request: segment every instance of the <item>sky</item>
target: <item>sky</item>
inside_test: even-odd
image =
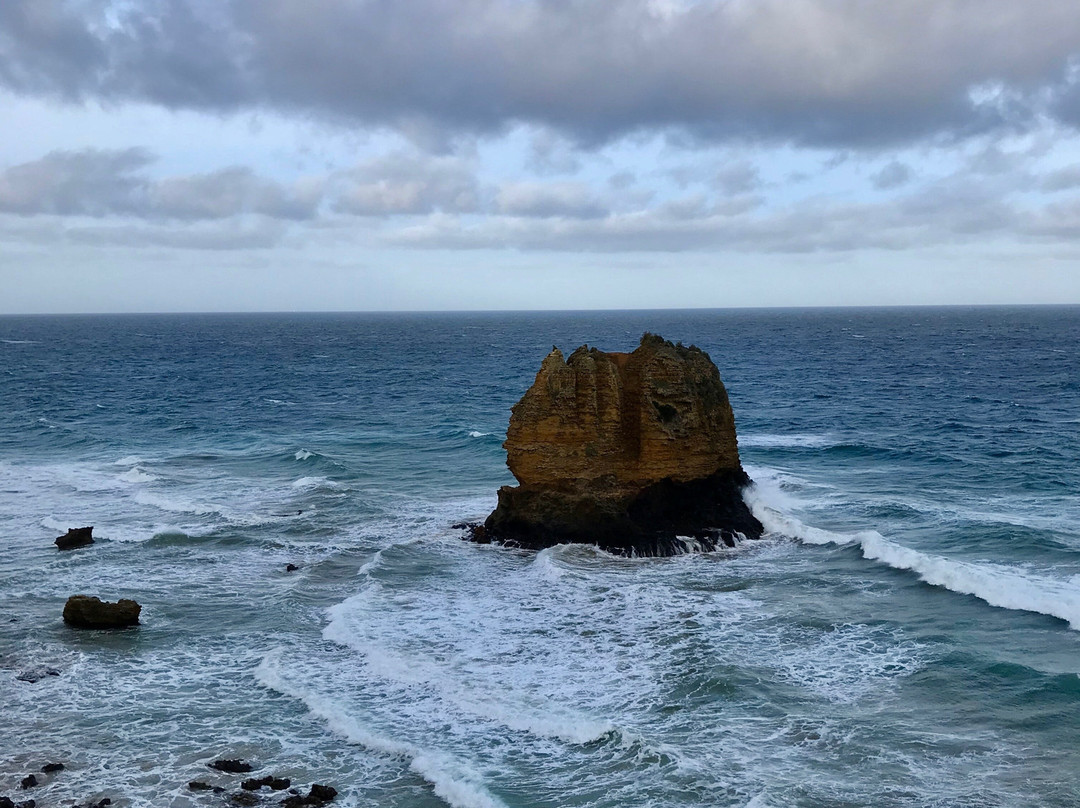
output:
[[[1080,303],[1080,4],[1072,0],[260,0],[1,0],[0,5],[0,313],[670,308],[772,306]]]

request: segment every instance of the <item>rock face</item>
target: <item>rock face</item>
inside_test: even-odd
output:
[[[72,627],[98,629],[119,628],[138,625],[141,606],[133,600],[122,599],[115,603],[101,601],[99,598],[76,594],[68,599],[63,610],[63,621]]]
[[[592,542],[612,552],[663,555],[684,551],[686,544],[675,537],[693,536],[704,550],[735,542],[736,535],[758,538],[763,528],[744,503],[740,491],[750,482],[739,461],[733,412],[717,369],[705,352],[646,333],[633,353],[608,353],[582,346],[565,359],[557,347],[544,359],[533,385],[513,408],[506,439],[507,465],[521,485],[499,489],[497,508],[474,534],[476,541],[496,540],[536,548],[563,542]]]
[[[69,528],[68,532],[64,535],[56,538],[54,543],[61,550],[69,550],[89,545],[94,543],[92,536],[93,526],[78,528]]]

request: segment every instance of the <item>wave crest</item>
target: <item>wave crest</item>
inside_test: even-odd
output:
[[[822,545],[858,545],[865,559],[879,562],[896,569],[913,572],[924,582],[961,594],[975,596],[992,606],[1047,615],[1066,621],[1073,630],[1080,630],[1080,586],[1074,578],[1066,581],[1035,574],[1021,568],[985,562],[964,561],[926,553],[906,547],[873,530],[843,533],[812,527],[789,515],[779,512],[766,503],[755,486],[746,490],[746,499],[752,511],[769,532],[785,535],[807,544]]]

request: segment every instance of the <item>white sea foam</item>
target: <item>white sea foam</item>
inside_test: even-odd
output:
[[[40,520],[40,524],[45,528],[50,530],[67,531],[71,526],[52,517],[45,517]]]
[[[292,488],[297,489],[321,487],[332,488],[340,487],[340,484],[330,480],[326,477],[320,476],[306,476],[295,480],[292,484]]]
[[[151,482],[158,479],[155,475],[147,474],[141,467],[136,465],[131,467],[130,469],[122,474],[118,475],[118,479],[131,483],[142,483]]]
[[[331,730],[354,743],[376,752],[409,759],[409,768],[428,782],[437,796],[453,808],[505,808],[505,804],[486,789],[480,776],[472,767],[448,754],[436,750],[424,749],[409,743],[386,737],[366,726],[345,711],[335,701],[293,685],[282,673],[278,654],[269,654],[256,669],[256,678],[264,686],[303,702],[310,712],[325,722]]]
[[[475,438],[479,438],[489,436],[493,433],[484,432],[473,430],[468,433],[469,437]]]
[[[565,575],[566,571],[554,560],[553,556],[559,549],[562,545],[541,549],[535,556],[531,565],[531,571],[535,574],[544,579],[552,581],[557,581]]]
[[[827,435],[811,434],[752,434],[739,436],[738,444],[743,447],[764,448],[823,448],[836,445],[836,441]]]
[[[4,339],[0,339],[0,343],[15,345],[40,344],[40,341],[34,340],[22,340]]]
[[[314,456],[314,453],[305,449],[299,449],[295,454],[295,460],[300,461],[306,460]]]
[[[782,677],[835,703],[850,703],[860,700],[889,680],[910,675],[925,665],[924,649],[917,643],[907,640],[900,629],[891,630],[852,624],[821,632],[806,630],[806,636],[780,637],[773,641],[770,663]]]
[[[788,536],[807,544],[824,545],[858,545],[866,559],[883,563],[896,569],[911,571],[925,582],[962,594],[972,595],[995,607],[1040,613],[1067,621],[1073,629],[1080,630],[1080,588],[1071,580],[1053,579],[1016,566],[958,560],[921,552],[901,545],[872,530],[844,533],[815,528],[777,510],[766,503],[757,487],[751,487],[745,494],[752,511],[768,531]]]
[[[141,457],[134,455],[129,455],[115,461],[114,460],[114,465],[121,466],[134,466],[144,462]]]
[[[206,515],[215,514],[222,515],[222,506],[166,496],[161,494],[144,491],[139,491],[134,497],[136,502],[174,513],[183,513],[195,515]]]

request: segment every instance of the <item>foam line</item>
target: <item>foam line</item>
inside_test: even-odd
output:
[[[305,704],[311,713],[323,720],[332,731],[354,743],[373,751],[409,760],[409,769],[429,783],[437,796],[453,808],[506,808],[505,804],[485,789],[478,774],[465,764],[444,753],[419,748],[378,734],[341,710],[340,706],[316,694],[304,691],[293,686],[282,677],[278,653],[271,653],[265,657],[255,671],[256,679],[266,687],[298,700]]]
[[[1046,614],[1068,622],[1071,629],[1080,630],[1080,585],[1075,578],[1068,581],[1051,579],[1013,567],[956,560],[917,551],[890,540],[873,530],[845,533],[834,532],[813,527],[774,509],[764,502],[755,486],[745,492],[747,502],[755,516],[764,524],[766,531],[789,536],[807,544],[822,545],[858,545],[864,558],[886,564],[893,568],[912,572],[925,582],[961,594],[972,595],[995,607]]]

